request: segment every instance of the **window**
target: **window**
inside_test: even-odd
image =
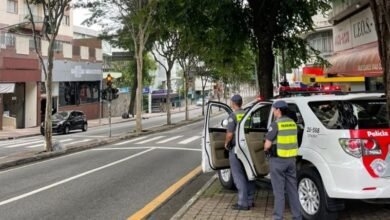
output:
[[[4,48],[15,47],[15,45],[16,39],[14,34],[6,33],[0,33],[0,48]]]
[[[7,12],[9,13],[13,13],[17,14],[18,12],[18,1],[16,0],[7,0]]]
[[[70,26],[70,16],[65,15],[63,18],[62,23],[63,25]]]
[[[251,119],[249,127],[252,128],[263,129],[267,129],[268,127],[268,121],[270,114],[272,105],[268,105],[260,108],[253,112],[251,116]]]
[[[314,102],[309,103],[310,107],[314,113],[324,126],[330,129],[361,129],[384,128],[389,128],[385,99],[371,99],[367,100],[336,101]]]
[[[99,90],[100,84],[99,80],[96,82],[61,82],[59,86],[60,99],[59,104],[60,102],[60,106],[75,105],[87,103],[91,103],[98,102],[99,100],[100,88]]]

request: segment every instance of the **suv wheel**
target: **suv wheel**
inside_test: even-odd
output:
[[[84,123],[82,130],[83,132],[87,131],[88,127],[87,123]]]
[[[298,171],[298,191],[300,204],[302,213],[305,219],[312,220],[328,220],[337,219],[338,212],[328,211],[327,204],[331,203],[333,199],[329,198],[324,188],[320,177],[316,170],[312,168],[304,168]]]
[[[223,170],[218,170],[218,172],[219,180],[221,184],[225,189],[232,190],[236,189],[234,183],[233,177],[230,169],[221,169]]]
[[[64,134],[68,134],[70,130],[69,126],[65,126],[63,132]]]

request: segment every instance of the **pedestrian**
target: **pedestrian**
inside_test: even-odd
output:
[[[227,132],[225,140],[225,147],[229,152],[229,157],[230,167],[235,185],[238,190],[238,201],[236,204],[232,205],[232,209],[237,210],[248,210],[252,207],[254,207],[254,203],[255,185],[254,181],[249,181],[247,178],[244,167],[235,154],[234,149],[236,146],[235,138],[237,125],[241,120],[246,112],[241,108],[242,104],[242,97],[239,95],[234,95],[231,99],[231,106],[234,112],[229,115],[227,128]]]
[[[274,203],[273,220],[282,220],[285,207],[285,190],[288,196],[290,208],[294,219],[302,219],[297,188],[296,169],[296,157],[298,152],[298,148],[297,125],[291,118],[287,117],[288,111],[288,106],[286,102],[282,100],[278,100],[272,106],[273,114],[276,120],[271,125],[265,139],[264,149],[270,157],[269,160],[271,181],[274,197]]]

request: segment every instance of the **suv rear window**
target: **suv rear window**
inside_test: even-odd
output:
[[[329,129],[362,129],[385,128],[389,128],[389,123],[385,99],[374,99],[362,100],[358,100],[338,101],[332,101],[310,102],[309,105],[312,110],[317,117],[323,125]]]

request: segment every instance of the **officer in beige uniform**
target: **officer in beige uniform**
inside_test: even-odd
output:
[[[267,134],[266,135],[266,141],[264,145],[264,150],[268,152],[270,156],[269,160],[271,180],[274,197],[274,203],[273,220],[282,220],[285,207],[285,192],[287,193],[290,207],[294,220],[302,220],[302,215],[300,209],[299,199],[297,190],[296,167],[296,157],[298,152],[297,125],[293,120],[286,116],[288,112],[288,104],[284,101],[280,100],[273,103],[273,113],[276,119],[271,125]]]
[[[238,159],[234,151],[235,146],[236,148],[235,138],[237,125],[241,120],[246,112],[241,108],[242,104],[242,97],[239,95],[234,95],[231,99],[231,106],[234,112],[229,115],[227,128],[227,132],[225,142],[225,147],[229,152],[229,157],[230,167],[235,185],[238,190],[238,202],[232,206],[232,209],[237,210],[248,210],[254,206],[255,185],[254,181],[248,181],[244,168],[242,164]]]

